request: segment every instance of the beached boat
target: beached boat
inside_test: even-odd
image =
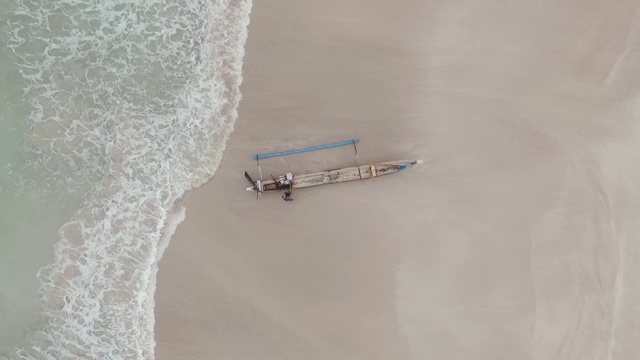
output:
[[[260,159],[282,156],[346,145],[353,145],[356,152],[356,163],[357,161],[357,149],[356,144],[360,140],[352,140],[343,142],[307,148],[288,151],[254,156],[253,158],[257,161],[261,179],[254,181],[245,170],[245,178],[253,185],[245,189],[248,191],[254,191],[258,193],[292,189],[300,189],[315,186],[340,183],[351,181],[368,179],[380,176],[396,173],[408,169],[417,164],[423,163],[421,160],[402,160],[374,163],[366,165],[358,165],[351,167],[324,171],[306,174],[298,174],[294,175],[290,173],[264,180],[262,177],[262,172],[260,168]]]

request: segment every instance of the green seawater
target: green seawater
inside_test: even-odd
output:
[[[30,110],[21,96],[25,85],[16,65],[17,60],[6,47],[7,17],[11,8],[11,3],[5,0],[0,0],[0,261],[0,356],[9,356],[15,346],[28,339],[30,330],[38,321],[38,310],[37,303],[39,282],[37,278],[38,270],[53,260],[53,246],[58,238],[57,231],[74,210],[74,204],[53,189],[45,188],[42,175],[38,173],[36,168],[30,165],[34,154],[26,150],[25,137],[29,130],[27,120]]]
[[[220,161],[237,114],[244,42],[252,1],[174,0],[140,1],[114,0],[0,0],[0,235],[0,359],[61,359],[154,358],[154,296],[157,266],[176,224],[184,219],[184,210],[175,204],[185,192],[211,179]]]

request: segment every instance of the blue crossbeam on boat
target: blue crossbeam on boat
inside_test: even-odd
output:
[[[267,154],[254,155],[253,158],[255,160],[270,158],[289,155],[307,152],[312,151],[325,149],[342,146],[350,145],[358,143],[359,141],[360,140],[356,139],[336,143],[317,146],[300,149],[292,150],[288,151],[278,152]]]

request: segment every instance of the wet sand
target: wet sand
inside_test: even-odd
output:
[[[184,197],[188,217],[179,227],[160,265],[156,298],[156,357],[160,359],[629,359],[640,358],[638,262],[639,199],[637,190],[639,151],[640,10],[633,0],[610,4],[576,1],[542,4],[463,1],[406,1],[400,4],[383,1],[274,1],[254,3],[246,51],[239,117],[217,174],[210,182]],[[259,198],[245,191],[244,169],[258,176],[252,155],[351,139],[359,138],[359,163],[422,158],[425,163],[404,173],[372,180],[296,191],[294,201],[286,204],[277,193]],[[292,171],[301,173],[351,165],[355,160],[352,148],[341,148],[263,161],[264,176]]]

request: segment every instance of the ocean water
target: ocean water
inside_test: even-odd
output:
[[[184,218],[184,210],[177,202],[185,192],[206,182],[215,172],[237,115],[242,62],[252,1],[170,0],[132,1],[106,0],[0,0],[1,87],[0,144],[0,231],[0,357],[12,359],[117,359],[154,358],[154,296],[157,264],[177,224]]]

